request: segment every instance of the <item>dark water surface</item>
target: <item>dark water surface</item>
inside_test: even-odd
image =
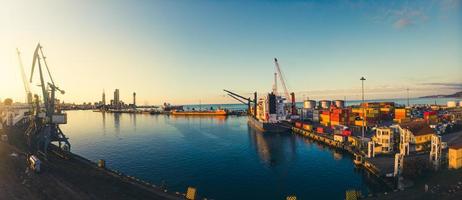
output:
[[[201,196],[216,199],[285,199],[286,195],[294,194],[300,199],[344,199],[346,189],[360,189],[365,193],[381,189],[368,178],[362,170],[355,169],[350,156],[333,150],[295,135],[289,134],[264,134],[256,132],[248,127],[246,117],[177,117],[161,115],[121,114],[102,113],[89,111],[68,111],[68,124],[61,127],[70,140],[73,152],[92,160],[106,159],[108,167],[159,185],[163,180],[170,191],[184,192],[188,186],[196,186]]]

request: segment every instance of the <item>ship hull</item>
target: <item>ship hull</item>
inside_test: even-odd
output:
[[[290,127],[291,126],[287,126],[281,123],[272,123],[262,122],[258,120],[252,116],[248,116],[248,122],[250,126],[260,131],[265,132],[272,132],[277,133],[288,132],[291,130]]]

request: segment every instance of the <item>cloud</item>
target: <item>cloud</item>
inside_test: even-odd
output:
[[[400,29],[408,27],[412,25],[421,23],[427,20],[428,18],[423,9],[422,8],[408,7],[404,7],[399,10],[392,10],[390,11],[391,15],[391,19],[395,22],[393,22],[393,26],[398,29]]]
[[[434,82],[430,83],[421,83],[421,85],[430,86],[446,88],[451,89],[462,89],[462,83],[445,83],[437,82]]]
[[[462,0],[440,0],[439,3],[440,8],[445,11],[453,9],[461,8],[460,7],[462,3]]]
[[[403,18],[401,19],[396,20],[394,24],[393,25],[395,28],[400,29],[407,27],[411,25],[412,25],[412,23],[409,19]]]

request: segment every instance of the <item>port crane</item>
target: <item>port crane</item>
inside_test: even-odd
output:
[[[19,49],[16,49],[19,63],[19,71],[21,75],[26,96],[26,100],[27,106],[14,107],[14,108],[10,106],[6,107],[5,108],[4,110],[0,112],[2,116],[0,116],[2,119],[0,123],[4,123],[7,127],[20,126],[26,125],[27,126],[31,109],[32,109],[32,94],[30,89],[30,85],[26,76],[21,56]]]
[[[243,96],[228,90],[224,89],[224,90],[228,95],[229,96],[245,105],[247,105],[248,109],[248,113],[250,116],[251,110],[251,103],[255,104],[254,105],[254,115],[256,115],[257,105],[257,92],[254,92],[254,100],[253,100],[250,98],[243,97]]]
[[[36,153],[42,155],[46,158],[50,147],[54,147],[51,142],[57,142],[58,149],[54,149],[57,154],[63,157],[67,157],[67,156],[71,146],[67,138],[59,127],[59,124],[67,124],[67,115],[56,108],[57,99],[56,98],[56,92],[65,93],[63,90],[56,86],[49,69],[42,48],[39,42],[34,52],[31,73],[29,82],[32,83],[35,68],[37,64],[40,81],[40,85],[39,86],[41,89],[45,112],[42,112],[39,101],[38,95],[34,95],[34,119],[31,121],[30,125],[26,131],[26,136],[29,149],[32,153]],[[45,83],[45,78],[42,67],[42,61],[48,73],[49,82]]]
[[[281,69],[279,64],[277,58],[274,58],[274,60],[276,71],[274,81],[273,92],[276,96],[277,94],[277,78],[275,77],[279,77],[279,79],[284,90],[284,95],[286,98],[286,99],[291,101],[291,113],[292,115],[296,115],[295,96],[296,95],[292,92],[293,93],[289,93],[289,91],[286,85],[285,81],[284,76]]]

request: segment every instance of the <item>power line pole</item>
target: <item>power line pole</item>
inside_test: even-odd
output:
[[[362,132],[362,141],[364,141],[365,130],[366,118],[367,116],[365,110],[365,106],[364,89],[364,81],[367,80],[363,77],[360,78],[362,79],[360,79],[362,83],[362,107],[363,115]]]

